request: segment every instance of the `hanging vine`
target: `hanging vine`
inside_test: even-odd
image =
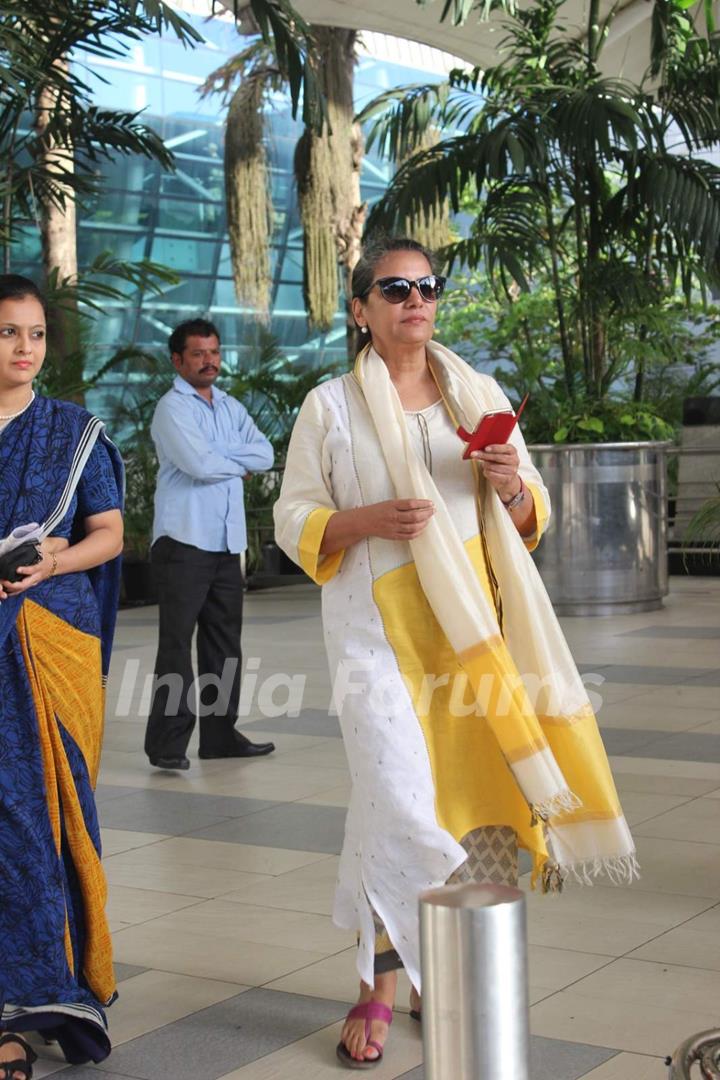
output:
[[[310,326],[327,331],[331,326],[337,309],[341,267],[346,281],[358,259],[365,211],[360,201],[360,169],[363,153],[362,131],[354,122],[353,79],[357,32],[333,27],[315,27],[314,32],[322,75],[322,88],[326,98],[328,123],[320,135],[308,127],[297,144],[294,163],[304,241],[304,295]]]
[[[272,235],[273,210],[266,144],[266,108],[268,95],[282,87],[283,79],[270,48],[259,40],[211,74],[201,89],[201,94],[223,93],[229,103],[226,124],[224,161],[226,210],[234,288],[239,303],[252,308],[263,322],[269,314],[272,280],[270,250]],[[241,81],[236,90],[232,89],[238,77]]]
[[[271,281],[269,242],[272,210],[267,159],[264,138],[264,84],[261,76],[257,74],[243,81],[232,97],[228,111],[225,148],[225,188],[227,219],[235,293],[239,302],[255,308],[262,319],[269,311]]]

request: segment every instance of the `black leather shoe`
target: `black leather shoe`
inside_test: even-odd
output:
[[[269,754],[275,750],[275,744],[271,742],[258,744],[247,741],[239,741],[230,747],[207,750],[208,749],[199,749],[199,758],[203,760],[226,758],[242,758],[264,756]]]
[[[150,758],[150,764],[155,767],[168,770],[183,771],[189,770],[190,766],[190,760],[185,756],[162,756],[160,757]]]

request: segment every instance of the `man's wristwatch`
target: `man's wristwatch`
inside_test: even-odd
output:
[[[520,489],[510,500],[506,501],[501,499],[508,512],[513,510],[522,503],[525,497],[526,490],[521,477],[520,480]]]

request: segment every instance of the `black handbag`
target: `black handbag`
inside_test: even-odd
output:
[[[17,567],[31,566],[41,561],[43,556],[37,544],[30,542],[25,542],[4,555],[0,557],[0,581],[7,581],[14,584],[22,579],[22,575],[17,575]]]
[[[51,534],[63,519],[68,509],[90,454],[104,426],[98,418],[92,417],[84,430],[78,449],[75,454],[68,479],[59,502],[39,530],[39,536],[43,538]],[[26,541],[0,557],[0,581],[16,583],[23,578],[16,573],[19,566],[33,566],[44,558],[38,542]],[[37,523],[23,527],[28,530],[38,528]]]

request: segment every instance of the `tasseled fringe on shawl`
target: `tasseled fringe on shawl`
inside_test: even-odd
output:
[[[592,887],[595,879],[606,874],[614,885],[629,885],[635,880],[640,878],[640,869],[635,853],[624,856],[601,857],[562,867],[550,862],[546,863],[542,872],[542,889],[544,893],[561,893],[568,876],[578,884]]]
[[[570,789],[565,789],[544,802],[539,804],[531,805],[531,826],[536,826],[540,821],[546,822],[551,818],[579,809],[582,805],[581,801]]]
[[[640,868],[635,853],[626,856],[598,857],[564,868],[577,883],[592,886],[595,879],[605,873],[615,885],[629,885],[635,880],[640,878]]]

